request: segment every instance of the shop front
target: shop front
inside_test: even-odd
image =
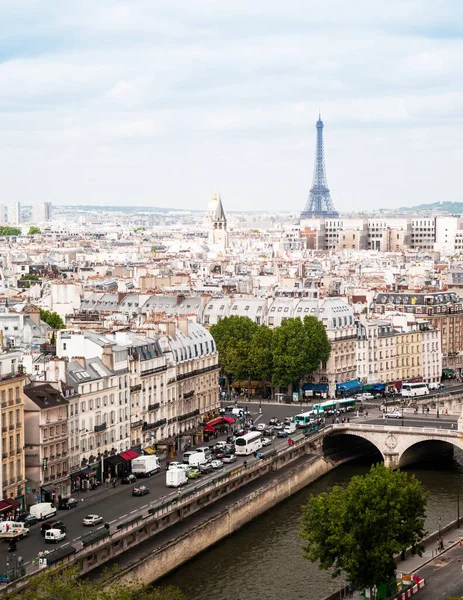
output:
[[[140,454],[140,453],[132,449],[131,449],[124,452],[120,453],[120,457],[122,458],[124,462],[121,468],[121,472],[125,475],[131,473],[131,461],[135,458],[137,458]]]
[[[104,472],[103,476],[104,480],[108,479],[112,479],[123,476],[125,472],[126,466],[126,461],[119,455],[113,455],[104,458]]]
[[[329,385],[326,383],[307,383],[302,386],[303,393],[305,397],[312,397],[327,398],[329,389]]]
[[[83,491],[87,491],[97,485],[97,481],[101,481],[101,464],[99,461],[98,463],[90,465],[78,471],[71,473],[71,493]]]
[[[4,520],[14,520],[17,513],[23,508],[20,502],[12,498],[7,498],[7,499],[0,501],[0,517]]]

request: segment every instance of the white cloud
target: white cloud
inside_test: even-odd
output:
[[[3,195],[26,203],[46,199],[62,203],[87,202],[205,207],[214,184],[220,189],[227,210],[256,208],[302,209],[311,183],[316,119],[320,107],[324,120],[328,176],[338,210],[400,205],[443,199],[457,199],[461,158],[463,74],[462,5],[451,0],[397,0],[372,3],[368,0],[290,0],[284,4],[277,0],[158,0],[116,1],[0,0],[0,150]]]

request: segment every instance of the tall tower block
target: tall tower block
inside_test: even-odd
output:
[[[324,156],[323,133],[324,125],[320,115],[316,125],[317,134],[316,149],[313,182],[306,205],[301,215],[301,219],[338,217],[339,213],[336,211],[330,195],[326,177]]]

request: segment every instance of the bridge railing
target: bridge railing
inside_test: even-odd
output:
[[[392,431],[402,433],[431,433],[434,435],[437,433],[446,437],[458,437],[459,433],[458,430],[424,427],[414,427],[388,424],[386,425],[381,425],[365,423],[360,424],[350,423],[340,423],[338,424],[332,424],[333,430],[338,430],[342,429],[363,431],[367,430],[380,431]]]

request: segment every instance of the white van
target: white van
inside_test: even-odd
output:
[[[50,529],[45,532],[45,542],[48,543],[57,543],[60,541],[64,540],[66,536],[66,533],[58,529]]]
[[[183,453],[183,461],[185,464],[189,464],[189,457],[197,453],[195,450],[191,450],[193,451],[187,451]]]
[[[31,506],[29,510],[29,513],[34,516],[39,520],[43,520],[56,515],[57,509],[49,502],[42,502]]]
[[[205,464],[209,461],[206,457],[205,453],[199,452],[197,452],[189,456],[189,466],[192,467],[199,467],[199,465]]]
[[[212,454],[211,455],[211,451],[209,447],[198,447],[200,448],[196,448],[195,452],[197,453],[200,452],[202,453],[207,457],[205,458],[210,459]]]

